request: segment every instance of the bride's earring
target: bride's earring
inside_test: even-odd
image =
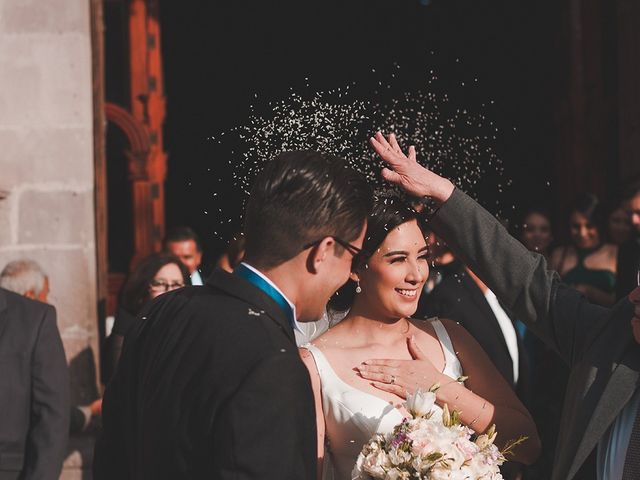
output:
[[[357,295],[358,294],[362,292],[362,288],[360,287],[360,283],[358,279],[357,284],[355,291]]]

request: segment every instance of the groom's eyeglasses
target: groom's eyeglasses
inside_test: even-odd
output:
[[[334,236],[328,236],[331,238],[337,243],[347,250],[354,257],[362,252],[362,249],[355,246],[350,243],[343,240],[338,237]],[[303,251],[318,244],[326,237],[322,237],[324,238],[309,243],[303,246]]]

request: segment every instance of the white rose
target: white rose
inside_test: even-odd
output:
[[[375,478],[384,478],[385,474],[385,470],[391,467],[389,460],[385,452],[380,450],[376,452],[371,453],[362,459],[361,468],[363,470]]]
[[[461,453],[465,459],[465,461],[471,460],[475,455],[479,454],[480,450],[478,446],[473,442],[465,438],[459,438],[455,443],[456,446]]]
[[[425,392],[419,389],[413,394],[409,394],[404,404],[408,411],[415,417],[419,417],[424,416],[430,413],[435,403],[436,397],[435,393],[431,392]]]
[[[409,437],[412,442],[412,451],[414,455],[425,455],[433,451],[432,444],[432,440],[431,440],[433,436],[430,431],[424,430],[418,430],[410,433]]]

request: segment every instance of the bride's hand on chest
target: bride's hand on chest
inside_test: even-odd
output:
[[[408,394],[414,393],[417,389],[427,390],[435,384],[441,384],[451,379],[442,373],[444,366],[444,359],[440,362],[436,359],[432,360],[418,345],[414,336],[407,338],[407,348],[411,358],[406,360],[375,358],[368,359],[356,367],[357,374],[378,389],[396,395],[404,400]],[[440,363],[439,367],[435,365],[434,361]]]

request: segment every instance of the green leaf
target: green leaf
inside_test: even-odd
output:
[[[508,441],[505,445],[501,451],[501,454],[506,457],[507,456],[513,456],[515,455],[513,451],[516,446],[521,444],[527,440],[528,436],[521,436],[517,439],[513,440],[513,439]]]
[[[429,462],[435,462],[441,459],[444,455],[443,453],[435,452],[430,454],[426,457],[426,460]]]
[[[460,412],[454,410],[451,414],[451,420],[453,425],[461,425]]]

